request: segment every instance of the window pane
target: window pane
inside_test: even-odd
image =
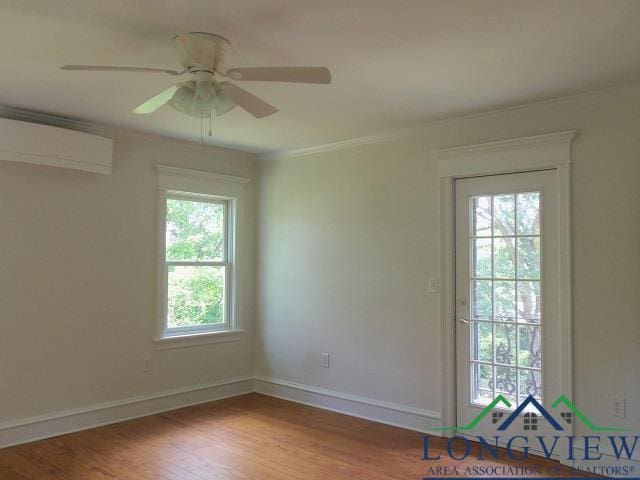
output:
[[[522,193],[517,195],[517,235],[532,235],[539,234],[540,232],[539,204],[540,196],[539,192],[533,193]]]
[[[514,324],[500,324],[496,323],[495,357],[497,363],[516,366],[516,332]]]
[[[167,203],[166,230],[166,260],[171,261],[224,261],[224,254],[225,229],[224,224],[224,204],[168,198]]]
[[[542,339],[540,327],[534,326],[519,326],[519,366],[525,367],[542,368]]]
[[[473,359],[488,362],[493,362],[493,324],[489,322],[473,322],[473,354]]]
[[[525,237],[523,238],[518,238],[517,246],[518,250],[518,278],[523,279],[540,279],[540,237]]]
[[[491,236],[491,196],[484,196],[482,197],[474,197],[472,201],[473,221],[473,229],[472,234],[475,236]]]
[[[473,403],[488,404],[493,400],[493,368],[489,365],[487,365],[472,363],[472,391],[471,396]]]
[[[491,244],[492,246],[491,238],[479,238],[473,240],[473,250],[472,254],[473,262],[473,276],[483,278],[491,278],[492,274],[491,273]]]
[[[494,281],[494,291],[495,319],[498,321],[515,321],[515,309],[516,305],[515,296],[515,281]]]
[[[495,367],[496,373],[496,393],[504,395],[512,404],[516,404],[517,390],[517,385],[516,368],[502,367],[499,366]]]
[[[493,235],[498,236],[515,235],[515,230],[514,226],[515,222],[515,195],[498,195],[493,198]]]
[[[490,320],[492,317],[492,282],[489,280],[476,280],[472,282],[472,303],[471,314],[473,319],[483,319]]]
[[[515,278],[515,260],[514,256],[515,246],[514,238],[494,238],[494,265],[495,273],[494,277],[499,278]]]
[[[538,401],[542,401],[543,386],[542,383],[542,376],[540,371],[530,370],[518,370],[519,378],[519,383],[520,401],[524,400],[529,394],[533,395]]]
[[[519,322],[532,323],[539,323],[541,320],[541,306],[540,281],[520,281],[518,284],[518,316]]]
[[[211,266],[168,266],[168,284],[167,327],[171,328],[218,324],[224,323],[224,303],[225,267]]]

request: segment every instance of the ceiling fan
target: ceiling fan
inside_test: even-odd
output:
[[[331,72],[325,67],[248,67],[227,69],[225,63],[226,53],[230,47],[230,42],[221,36],[202,32],[193,32],[174,36],[173,41],[182,70],[175,70],[158,68],[79,65],[65,65],[60,68],[66,70],[136,72],[158,73],[176,76],[188,74],[190,79],[176,84],[157,94],[131,111],[136,114],[149,114],[166,104],[181,113],[200,119],[223,115],[238,105],[255,117],[262,118],[277,113],[277,108],[235,84],[221,78],[226,78],[238,81],[268,81],[319,84],[329,84],[331,80]]]

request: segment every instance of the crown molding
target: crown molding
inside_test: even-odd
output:
[[[329,151],[340,150],[364,145],[385,142],[404,138],[424,128],[420,127],[413,127],[406,129],[383,133],[366,136],[313,146],[296,149],[287,150],[258,155],[259,160],[278,160],[306,156]]]
[[[640,94],[640,82],[611,87],[526,103],[465,114],[451,116],[426,122],[409,128],[354,138],[341,141],[259,155],[259,159],[263,161],[289,159],[326,152],[351,148],[364,145],[391,141],[409,137],[414,135],[459,125],[466,122],[489,119],[512,113],[532,112],[560,106],[579,103],[585,105],[606,100],[612,97]]]
[[[120,138],[135,138],[174,145],[178,145],[201,150],[209,150],[213,153],[221,153],[227,155],[252,159],[256,159],[256,153],[249,151],[208,144],[202,144],[184,139],[149,133],[133,129],[120,127],[103,123],[65,117],[47,113],[13,107],[6,105],[0,105],[0,118],[5,118],[69,129],[115,139]]]

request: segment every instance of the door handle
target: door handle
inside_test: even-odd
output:
[[[466,299],[462,298],[459,298],[457,302],[459,306],[464,307],[468,304],[467,303]],[[465,318],[461,315],[458,315],[458,319],[462,322],[466,324],[470,324],[469,320]]]

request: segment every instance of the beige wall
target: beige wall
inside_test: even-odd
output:
[[[603,424],[617,423],[609,414],[610,395],[627,397],[627,425],[640,426],[640,371],[637,367],[640,341],[640,115],[640,89],[630,92],[535,105],[451,122],[416,133],[409,138],[267,163],[262,168],[259,232],[259,338],[256,362],[258,374],[435,411],[441,408],[441,338],[438,295],[427,294],[427,278],[439,275],[439,187],[432,149],[574,129],[579,131],[573,145],[572,190],[573,206],[575,401],[591,418]],[[320,352],[330,352],[332,364],[330,369],[320,367]]]
[[[156,163],[250,177],[255,177],[255,164],[250,155],[161,140],[136,137],[116,138],[112,176],[0,161],[0,421],[20,418],[215,381],[252,373],[253,276],[255,180],[248,185],[246,255],[241,314],[249,331],[240,342],[157,351],[153,343],[156,298],[157,184]],[[143,373],[146,357],[153,359],[152,373]]]
[[[610,425],[609,397],[626,396],[628,424],[640,426],[640,369],[636,368],[640,338],[640,315],[637,307],[640,277],[640,93],[629,93],[522,108],[444,124],[404,139],[262,164],[261,179],[251,155],[153,139],[118,137],[115,144],[114,174],[109,176],[0,161],[0,422],[244,375],[250,372],[438,412],[441,406],[441,338],[438,296],[426,292],[428,278],[439,275],[439,189],[432,149],[573,129],[579,130],[573,149],[573,176],[575,401],[596,421]],[[240,342],[158,351],[153,344],[156,285],[156,163],[255,178],[248,186],[247,245],[241,314],[248,332]],[[320,352],[331,353],[331,369],[320,367]],[[144,358],[153,360],[153,372],[144,374]],[[254,306],[254,277],[260,288]],[[253,319],[257,317],[258,335],[253,336]],[[260,253],[254,272],[255,251]]]

